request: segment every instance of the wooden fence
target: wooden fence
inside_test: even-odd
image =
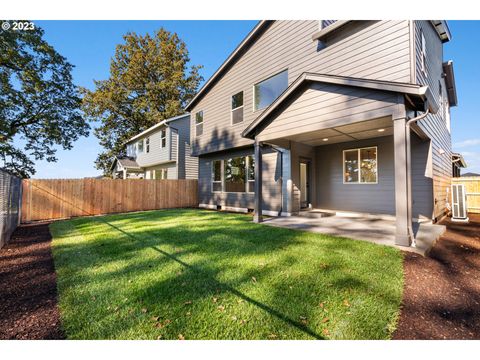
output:
[[[465,189],[467,196],[467,211],[473,213],[480,213],[480,177],[461,177],[457,178],[452,178],[452,184],[465,184]]]
[[[182,180],[102,179],[28,179],[23,181],[22,207],[21,218],[22,222],[68,218],[73,217],[137,211],[198,206],[198,180]]]

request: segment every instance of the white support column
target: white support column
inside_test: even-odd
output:
[[[255,165],[254,169],[255,173],[255,191],[254,214],[254,222],[259,223],[263,221],[262,210],[262,203],[263,205],[262,196],[262,148],[261,143],[257,140],[255,140],[254,149]]]
[[[403,246],[410,246],[412,241],[413,232],[412,231],[412,204],[410,192],[411,191],[410,170],[410,162],[408,158],[410,154],[408,140],[409,136],[406,125],[407,120],[405,116],[393,120],[394,130],[394,156],[395,178],[395,207],[396,223],[395,244]]]
[[[124,167],[123,172],[123,179],[127,179],[127,171]]]

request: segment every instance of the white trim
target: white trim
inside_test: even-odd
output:
[[[244,92],[245,91],[241,90],[230,96],[230,109],[231,107],[230,116],[230,125],[233,126],[234,126],[245,123],[244,122],[244,114],[245,116],[244,107]],[[232,108],[232,100],[234,96],[240,94],[238,93],[242,93],[242,105],[235,108]],[[238,109],[239,109],[242,108],[242,121],[235,124],[233,122],[233,112]]]
[[[262,111],[266,109],[278,99],[285,91],[289,87],[288,78],[288,67],[283,70],[280,71],[257,82],[252,85],[252,112]],[[283,73],[283,72],[287,72],[287,87],[280,93],[278,97],[273,100],[270,104],[262,108],[256,109],[255,106],[255,86],[268,80],[274,77]]]
[[[154,125],[129,139],[125,144],[126,144],[130,143],[146,134],[151,132],[156,129],[164,125],[169,126],[167,124],[176,120],[178,120],[190,115],[191,114],[187,112],[187,113],[181,115],[166,119]]]
[[[216,210],[217,210],[217,205],[207,204],[202,204],[204,203],[198,205],[199,208],[202,208]]]
[[[262,210],[262,215],[265,215],[273,217],[278,217],[279,215],[279,211],[266,210]]]
[[[376,146],[367,146],[365,147],[358,148],[344,149],[342,152],[342,178],[343,184],[348,185],[373,185],[378,184],[379,175],[378,168],[378,147]],[[365,149],[369,149],[371,148],[375,148],[376,162],[376,181],[374,182],[361,182],[361,150]],[[348,151],[357,151],[358,155],[358,181],[356,182],[345,182],[345,152],[347,152]]]
[[[244,213],[248,213],[248,208],[242,208],[238,207],[226,206],[222,205],[221,208],[222,210],[227,211],[237,212]]]

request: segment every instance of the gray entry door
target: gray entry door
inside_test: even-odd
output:
[[[310,186],[309,182],[310,166],[310,162],[308,161],[301,161],[300,164],[300,206],[301,208],[305,208],[309,207],[310,201]]]

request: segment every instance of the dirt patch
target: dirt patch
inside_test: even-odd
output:
[[[65,337],[60,325],[60,318],[57,303],[56,277],[51,250],[51,237],[48,227],[48,223],[24,225],[16,230],[9,244],[0,250],[0,339],[61,339]]]
[[[399,325],[394,335],[394,339],[480,339],[480,215],[470,214],[470,224],[457,223],[446,220],[441,223],[447,226],[447,230],[432,249],[428,257],[424,258],[419,255],[411,253],[405,253],[404,267],[405,279],[404,295]]]

